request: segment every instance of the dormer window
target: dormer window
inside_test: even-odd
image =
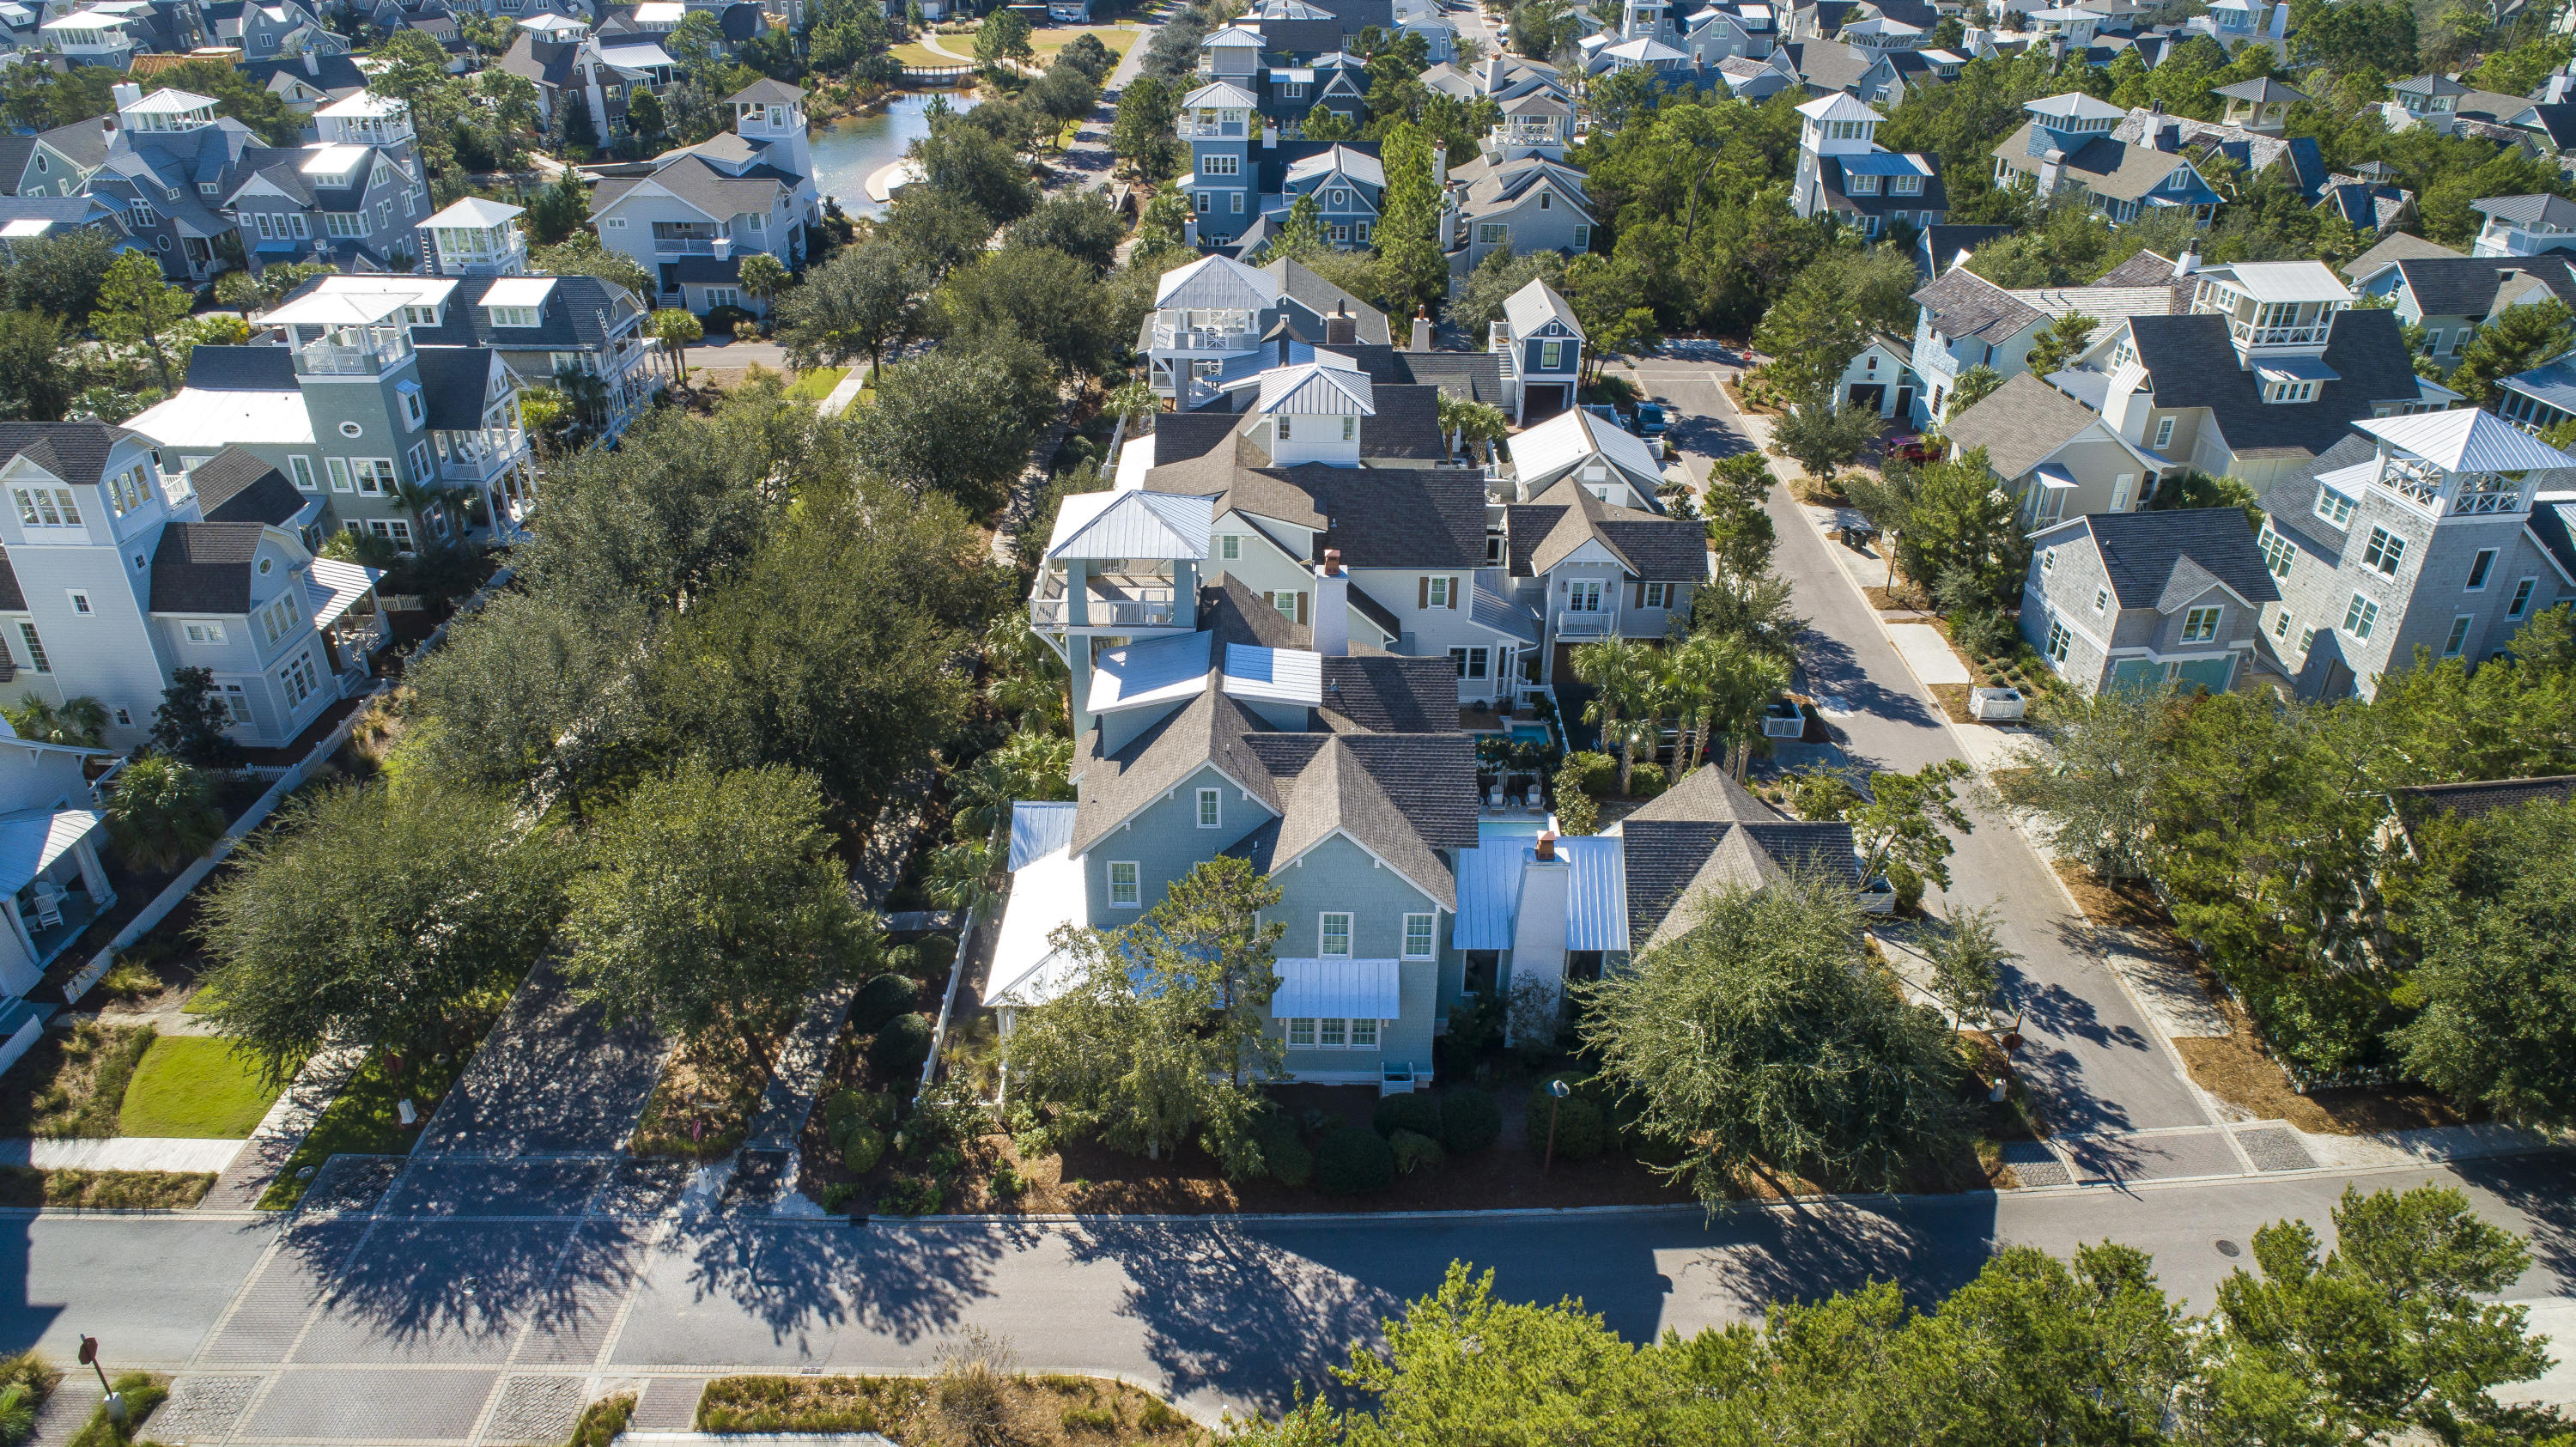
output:
[[[2304,403],[2314,399],[2317,385],[2313,380],[2271,382],[2265,389],[2264,400],[2268,403]]]
[[[2329,487],[2321,487],[2315,506],[2315,515],[2339,528],[2348,524],[2356,505],[2353,497]]]
[[[1849,194],[1864,195],[1875,195],[1878,191],[1878,176],[1863,174],[1849,174],[1847,178],[1847,190]]]
[[[208,198],[213,198],[217,196],[219,191],[219,185],[214,182],[202,182],[198,183],[197,189],[201,196]]]
[[[530,307],[497,306],[488,308],[491,318],[491,324],[496,328],[532,328],[539,325],[538,310]]]
[[[1922,178],[1917,175],[1908,174],[1894,177],[1891,188],[1894,194],[1903,195],[1916,195],[1922,191]]]

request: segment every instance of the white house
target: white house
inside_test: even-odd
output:
[[[700,314],[727,305],[760,312],[766,302],[741,290],[739,270],[742,257],[763,252],[794,268],[805,259],[804,228],[821,222],[821,207],[806,137],[804,91],[766,78],[730,98],[735,111],[735,129],[699,144],[666,152],[643,175],[606,177],[594,189],[590,211],[604,245],[634,258],[656,281],[656,305],[683,306]]]

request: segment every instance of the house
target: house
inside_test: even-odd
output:
[[[2151,114],[2132,139],[2114,136],[2132,113],[2077,91],[2030,102],[2023,108],[2033,117],[1994,150],[1996,185],[2029,185],[2042,197],[2073,194],[2117,225],[2153,208],[2187,207],[2198,221],[2207,222],[2223,198],[2209,186],[2184,150],[2182,128],[2176,118]]]
[[[13,671],[7,694],[59,706],[66,698],[93,697],[110,713],[104,741],[119,751],[143,744],[174,669],[207,667],[232,720],[229,735],[246,746],[284,746],[369,675],[368,655],[386,641],[380,613],[371,607],[376,571],[314,556],[299,534],[265,518],[298,505],[292,489],[264,480],[248,491],[231,487],[230,469],[267,473],[255,458],[230,457],[211,480],[250,517],[211,522],[195,489],[163,478],[147,437],[96,422],[0,424],[0,481],[14,505],[0,511],[0,629]]]
[[[1509,461],[1500,502],[1533,502],[1567,477],[1602,502],[1627,510],[1660,513],[1665,509],[1659,495],[1664,480],[1661,465],[1647,442],[1599,415],[1579,407],[1563,411],[1509,438]]]
[[[237,67],[243,75],[278,97],[289,109],[308,114],[334,101],[343,100],[367,89],[369,78],[356,57],[308,46],[299,54],[263,61],[245,61]]]
[[[2281,596],[2265,607],[2259,634],[2268,659],[2306,700],[2373,695],[2384,673],[2411,665],[2418,654],[2480,662],[2500,652],[2532,614],[2576,597],[2576,497],[2563,491],[2576,477],[2576,460],[2482,410],[2458,410],[2357,421],[2352,434],[2262,495],[2266,524],[2258,545]]]
[[[1942,416],[1960,374],[1982,365],[2006,380],[2024,373],[2030,348],[2057,318],[2081,313],[2103,324],[2092,333],[2098,340],[2118,320],[2132,316],[2165,315],[2188,308],[2189,289],[2175,287],[2175,263],[2144,251],[2090,286],[2070,288],[2005,289],[1958,265],[1912,295],[1918,306],[1917,328],[1903,361],[1918,389],[1919,413],[1886,412],[1926,424]],[[2055,382],[2056,386],[2082,394],[2083,382]]]
[[[650,301],[703,313],[725,305],[759,312],[767,302],[742,290],[739,279],[740,258],[756,252],[769,254],[791,268],[800,268],[806,255],[805,227],[821,224],[821,209],[806,132],[803,90],[764,78],[728,99],[735,112],[735,128],[697,145],[670,150],[640,168],[641,174],[605,176],[593,189],[590,212],[604,246],[628,255],[655,278],[661,294]]]
[[[2319,195],[2318,209],[2329,209],[2358,232],[2392,234],[2417,220],[2415,193],[2362,175],[2337,173],[2331,176]]]
[[[1585,335],[1569,304],[1542,280],[1534,280],[1506,300],[1503,317],[1490,323],[1488,349],[1503,360],[1503,383],[1512,398],[1510,410],[1516,425],[1539,421],[1574,404],[1581,371]]]
[[[2550,302],[2576,303],[2576,254],[2560,253],[2517,257],[2408,258],[2391,261],[2356,279],[2355,292],[2390,302],[2401,324],[2426,328],[2421,354],[2449,372],[2480,326],[2514,307]]]
[[[260,3],[255,0],[223,0],[203,6],[213,43],[238,49],[246,62],[268,61],[309,51],[320,53],[345,53],[351,48],[347,39],[325,25],[316,11],[295,0]]]
[[[2340,272],[2348,281],[2357,282],[2362,276],[2375,274],[2385,264],[2397,260],[2424,257],[2456,258],[2465,254],[2403,231],[2388,233],[2366,251],[2340,267]]]
[[[2020,630],[2059,676],[2087,695],[2108,687],[2167,685],[2223,693],[2234,687],[2254,655],[2259,610],[2280,598],[2241,508],[2219,508],[2091,514],[2038,530],[2021,603]]]
[[[2493,409],[2499,417],[2532,433],[2544,436],[2576,418],[2576,359],[2564,356],[2499,381],[2499,395],[2493,399]]]
[[[185,387],[126,424],[158,449],[163,472],[185,474],[228,445],[245,448],[288,477],[297,492],[327,505],[324,528],[370,534],[410,552],[426,541],[462,542],[477,515],[505,540],[534,503],[534,457],[519,414],[520,378],[491,346],[417,345],[414,329],[435,330],[448,321],[467,282],[431,278],[339,275],[313,278],[259,319],[280,341],[246,346],[201,346],[192,353]],[[466,513],[461,518],[442,493],[464,493]]]
[[[1885,417],[1901,418],[1912,426],[1921,387],[1912,365],[1912,349],[1903,341],[1883,333],[1873,333],[1865,346],[1846,367],[1833,395],[1838,408],[1865,408]]]
[[[83,193],[89,176],[105,162],[111,130],[93,118],[33,134],[0,136],[0,194],[27,197],[43,196],[72,197]]]
[[[535,87],[540,118],[550,125],[563,105],[579,106],[594,143],[603,144],[628,134],[625,116],[633,91],[669,85],[675,63],[649,35],[633,34],[617,37],[596,34],[581,20],[543,12],[520,19],[510,49],[495,63],[500,69],[529,81]]]
[[[2420,125],[2442,135],[2485,128],[2509,137],[2511,122],[2530,105],[2526,99],[2478,90],[2437,74],[2426,74],[2388,83],[2390,99],[2379,107],[2390,131],[2401,132]]]
[[[2266,76],[2212,89],[2214,93],[2228,102],[2222,121],[2227,127],[2274,136],[2280,135],[2286,127],[2289,109],[2293,104],[2310,101],[2310,97],[2270,77]]]
[[[2555,195],[2486,198],[2470,204],[2485,217],[2471,252],[2480,257],[2529,257],[2556,251],[2576,250],[2576,203]]]
[[[1212,85],[1185,97],[1181,134],[1192,146],[1193,170],[1180,186],[1191,202],[1190,237],[1198,246],[1254,247],[1270,229],[1284,223],[1296,199],[1314,194],[1327,235],[1337,247],[1367,246],[1379,215],[1385,180],[1376,143],[1286,141],[1266,126],[1255,136],[1240,97]],[[1435,148],[1435,182],[1445,184],[1445,154]]]
[[[1828,94],[1797,107],[1802,121],[1793,208],[1803,219],[1825,214],[1857,225],[1864,236],[1875,240],[1885,228],[1900,224],[1919,230],[1939,224],[1946,213],[1946,201],[1934,157],[1889,151],[1875,142],[1874,132],[1884,118],[1847,94]]]
[[[14,257],[18,246],[83,230],[94,231],[110,239],[118,251],[133,249],[124,225],[123,213],[96,197],[83,195],[67,196],[0,196],[0,253]]]
[[[115,905],[118,897],[99,856],[108,836],[96,791],[86,774],[89,765],[109,760],[111,752],[23,739],[0,719],[0,859],[0,909],[5,909],[8,927],[0,937],[0,1033],[0,1071],[15,1063],[39,1038],[47,1013],[27,998],[41,985],[44,969],[78,942],[94,919]]]
[[[1524,682],[1534,684],[1571,678],[1569,652],[1581,644],[1615,637],[1658,642],[1687,629],[1697,588],[1708,581],[1707,539],[1700,523],[1606,502],[1575,475],[1567,475],[1529,501],[1504,507],[1504,546],[1508,564],[1504,596],[1539,619],[1543,633],[1540,647],[1521,654]]]
[[[1570,257],[1590,250],[1595,223],[1583,173],[1538,151],[1497,160],[1479,157],[1449,172],[1443,195],[1443,222],[1452,296],[1487,256],[1500,252],[1523,256],[1551,250]]]
[[[2393,314],[2379,309],[2350,309],[2350,291],[2320,262],[2264,262],[2200,269],[2189,315],[2133,316],[2095,339],[2073,366],[2050,381],[2092,406],[2123,436],[2148,451],[2212,475],[2241,477],[2259,491],[2304,468],[2360,420],[2449,407],[2458,395],[2416,376]]]
[[[1166,272],[1158,282],[1155,307],[1142,324],[1137,349],[1149,358],[1149,380],[1158,397],[1185,394],[1192,379],[1212,379],[1228,360],[1248,356],[1285,326],[1287,338],[1332,346],[1391,345],[1387,317],[1295,261],[1284,258],[1258,269],[1224,256],[1211,256]],[[1183,410],[1206,399],[1193,393],[1182,400]]]
[[[2006,225],[1975,225],[1942,224],[1918,230],[1914,251],[1917,273],[1928,282],[1965,263],[1976,249],[1994,240],[2013,234],[2018,228]]]
[[[2141,447],[2108,425],[2101,416],[2030,373],[2021,373],[1946,423],[1943,430],[1953,461],[1983,448],[1988,466],[2006,491],[2021,498],[2023,526],[2037,532],[2069,518],[2101,513],[2124,513],[2147,506],[2164,474],[2176,469],[2171,460]]]

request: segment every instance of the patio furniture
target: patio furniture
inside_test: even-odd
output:
[[[61,904],[65,891],[58,886],[39,881],[30,891],[39,927],[54,927],[62,924]]]
[[[1527,792],[1527,807],[1534,811],[1539,810],[1542,806],[1542,787],[1534,783]]]
[[[1497,784],[1490,792],[1489,801],[1489,806],[1498,809],[1504,806],[1505,798],[1505,789],[1501,784]]]

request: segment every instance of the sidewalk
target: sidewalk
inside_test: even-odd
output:
[[[200,1202],[199,1210],[243,1210],[255,1207],[261,1195],[323,1111],[367,1057],[368,1047],[342,1047],[315,1055],[280,1096],[246,1142],[222,1169],[215,1185]]]
[[[44,1170],[71,1169],[97,1171],[223,1172],[249,1142],[230,1138],[113,1137],[62,1139],[0,1139],[0,1166],[26,1166]]]

